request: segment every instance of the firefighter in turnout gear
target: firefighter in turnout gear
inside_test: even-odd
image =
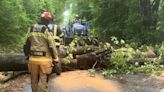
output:
[[[48,25],[49,30],[52,32],[53,36],[54,39],[56,43],[56,47],[59,48],[62,42],[62,37],[63,39],[64,34],[61,27],[58,25],[57,24],[55,20],[55,18],[53,18],[53,19]]]
[[[56,46],[59,57],[60,57],[61,53],[60,55],[60,47],[63,40],[64,39],[62,39],[64,35],[61,27],[58,25],[57,24],[55,20],[55,17],[53,17],[53,18],[49,24],[48,23],[48,27],[50,31],[53,35],[54,42],[56,43]],[[53,70],[57,75],[60,75],[61,70],[62,72],[61,67],[61,62],[60,62],[56,64],[55,65],[55,66]]]
[[[49,31],[47,26],[52,19],[53,17],[51,13],[49,12],[44,12],[41,16],[41,22],[33,25],[29,30],[29,31],[27,34],[27,38],[26,42],[24,46],[24,51],[25,55],[29,57],[28,60],[28,69],[31,75],[31,84],[32,92],[47,92],[48,88],[47,90],[48,75],[52,72],[53,65],[59,63],[59,60],[57,51],[55,43],[53,38],[53,34]],[[53,64],[52,62],[53,59]]]

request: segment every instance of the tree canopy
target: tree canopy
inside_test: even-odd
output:
[[[83,17],[85,16],[88,20],[90,20],[95,30],[94,33],[100,36],[100,38],[108,38],[112,36],[115,36],[121,39],[123,39],[129,41],[129,42],[136,41],[142,44],[147,43],[155,43],[163,41],[163,33],[164,29],[162,28],[163,26],[163,10],[164,4],[163,0],[102,0],[77,0],[79,1],[74,1],[74,9],[73,11]],[[73,0],[72,0],[71,4],[73,1]]]
[[[27,30],[30,25],[35,23],[39,20],[40,14],[44,11],[49,11],[53,13],[57,19],[57,21],[61,23],[65,19],[63,15],[64,12],[69,11],[67,15],[67,19],[70,20],[77,14],[84,18],[90,22],[92,34],[102,39],[109,40],[111,36],[115,36],[128,42],[136,42],[140,44],[155,44],[163,42],[164,36],[164,0],[1,0],[0,3],[1,7],[0,16],[0,32],[1,30],[0,39],[0,45],[1,49],[4,47],[12,48],[13,46],[20,47],[22,46]]]
[[[40,18],[41,13],[44,11],[48,11],[52,12],[55,16],[59,16],[60,17],[56,17],[58,21],[61,21],[62,19],[61,15],[64,8],[60,8],[64,6],[64,4],[65,0],[1,0],[0,3],[1,7],[0,16],[0,32],[1,30],[0,39],[0,48],[3,49],[3,48],[10,49],[8,48],[17,50],[17,48],[21,48],[24,41],[25,35],[27,31],[28,27],[32,26],[30,25],[36,23]],[[14,46],[15,48],[12,47]]]

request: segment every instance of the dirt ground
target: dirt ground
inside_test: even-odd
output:
[[[72,72],[68,72],[62,73],[62,75],[55,78],[51,78],[53,79],[50,82],[50,86],[51,84],[50,88],[51,88],[50,92],[119,92],[119,89],[117,87],[116,83],[115,83],[112,81],[104,79],[102,76],[98,75],[96,75],[93,77],[90,76],[89,72],[85,71],[70,71]],[[58,86],[53,86],[56,85]]]
[[[96,73],[95,77],[91,77],[88,71],[72,71],[68,72],[65,72],[63,73],[59,76],[52,75],[49,81],[49,92],[160,92],[164,87],[164,73],[157,77],[158,76],[154,76],[136,75],[117,75],[117,78],[113,78],[105,79],[101,76],[97,74]],[[14,80],[7,82],[11,85],[1,91],[0,89],[0,92],[31,92],[30,81],[29,75],[23,75]]]
[[[164,75],[163,77],[161,76],[156,77],[158,76],[147,76],[140,74],[136,75],[120,75],[116,76],[120,78],[116,80],[118,81],[116,82],[119,82],[119,85],[122,87],[120,92],[161,92],[160,90],[164,89]]]
[[[28,74],[22,75],[18,77],[17,78],[7,82],[3,84],[0,85],[4,87],[1,87],[0,92],[22,92],[20,91],[24,88],[23,87],[27,85],[27,83],[29,83],[30,82],[29,77],[29,75]]]

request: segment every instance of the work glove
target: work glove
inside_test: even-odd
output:
[[[28,60],[29,60],[29,56],[25,56],[25,59]]]
[[[53,59],[52,63],[55,65],[55,64],[59,62],[59,58],[55,58],[57,59]]]

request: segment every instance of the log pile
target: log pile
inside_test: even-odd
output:
[[[85,38],[75,38],[68,46],[64,46],[60,51],[61,56],[62,70],[65,71],[80,69],[100,68],[109,68],[107,67],[114,65],[110,62],[111,56],[111,54],[112,52],[110,44],[101,42],[96,39],[92,39],[84,37]],[[14,53],[12,54],[0,54],[0,71],[22,71],[27,70],[27,62],[26,58],[23,53],[19,54]],[[140,53],[138,54],[135,52],[136,53],[132,55],[135,55],[132,59],[126,62],[128,64],[132,64],[134,65],[138,63],[140,65],[138,66],[144,65],[148,63],[153,63],[154,65],[153,57],[152,60],[148,60],[149,58],[146,59],[141,57]],[[157,62],[155,62],[155,65],[163,65],[164,63],[163,64],[164,58],[157,60]],[[116,52],[114,49],[112,55],[115,55],[114,52]],[[150,57],[150,50],[148,54]],[[153,61],[151,62],[147,62],[147,60],[149,61]],[[125,57],[126,59],[126,54]],[[152,53],[151,55],[153,55]],[[124,58],[123,56],[122,58]],[[116,54],[117,56],[117,53]]]
[[[94,67],[102,67],[104,68],[109,65],[107,63],[109,62],[111,50],[109,49],[104,49],[102,50],[98,50],[83,54],[79,55],[76,55],[77,63],[77,67],[81,69],[88,69]],[[96,64],[95,66],[93,65]]]
[[[0,71],[14,71],[27,70],[27,62],[23,53],[22,54],[20,53],[13,53],[11,54],[0,54]]]
[[[95,67],[107,67],[109,62],[111,51],[110,47],[104,47],[104,45],[100,45],[98,41],[94,39],[95,40],[89,40],[85,38],[83,39],[80,38],[80,40],[78,43],[77,39],[72,41],[70,45],[66,48],[69,48],[66,50],[70,50],[68,54],[67,55],[67,57],[61,58],[62,65],[62,69],[65,71],[66,70],[83,69],[87,69]],[[0,71],[22,71],[27,70],[27,61],[25,56],[23,55],[25,54],[17,54],[13,53],[15,54],[0,54]],[[66,55],[65,53],[68,51],[64,51],[60,54],[64,53],[64,55]],[[71,47],[71,51],[70,49]],[[68,58],[69,56],[69,60]],[[73,44],[75,45],[72,45]]]
[[[87,69],[92,68],[95,63],[97,62],[96,66],[100,67],[104,67],[108,65],[107,62],[108,64],[108,59],[106,58],[109,58],[110,51],[109,49],[105,49],[103,50],[90,52],[83,54],[77,54],[76,52],[75,59],[70,59],[72,60],[68,63],[64,63],[66,62],[62,59],[64,61],[60,61],[62,62],[62,67],[65,72],[65,70],[82,69]],[[22,71],[27,70],[27,63],[28,61],[26,60],[24,55],[22,54],[0,54],[0,71]],[[77,61],[74,61],[75,60]]]
[[[81,39],[76,38],[78,39],[73,40],[71,44],[70,44],[68,48],[69,48],[72,50],[68,53],[70,53],[72,57],[70,58],[69,56],[69,61],[72,61],[74,62],[71,62],[71,66],[70,69],[87,69],[95,67],[107,68],[110,64],[109,64],[110,62],[109,61],[112,50],[111,50],[110,46],[107,46],[107,44],[100,43],[97,39],[79,38]],[[68,60],[67,58],[66,60]],[[63,62],[65,62],[64,60]]]

